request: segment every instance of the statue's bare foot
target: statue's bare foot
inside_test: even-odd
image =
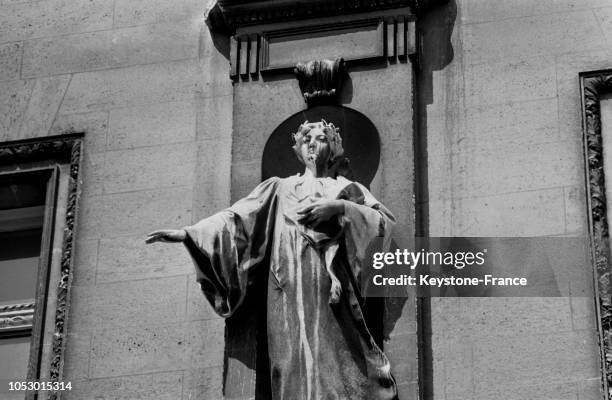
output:
[[[339,302],[341,293],[342,291],[340,281],[335,276],[331,276],[331,284],[330,295],[329,304],[336,304]]]

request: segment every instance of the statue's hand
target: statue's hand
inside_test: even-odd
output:
[[[179,230],[157,230],[150,233],[147,236],[145,243],[150,244],[156,242],[164,242],[177,243],[184,242],[186,238],[186,232],[183,228]]]
[[[344,204],[343,200],[320,200],[297,211],[298,216],[299,214],[298,222],[305,225],[314,226],[326,221],[337,215],[342,215],[344,212]]]

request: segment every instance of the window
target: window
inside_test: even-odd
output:
[[[8,381],[61,381],[61,366],[65,341],[73,242],[73,233],[76,213],[78,176],[81,150],[81,135],[71,135],[0,144],[0,360],[0,399],[37,399],[37,392],[9,391]],[[57,398],[59,393],[51,392],[49,398]]]

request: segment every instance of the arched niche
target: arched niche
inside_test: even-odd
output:
[[[350,160],[350,178],[363,184],[369,186],[377,172],[380,160],[380,139],[378,131],[373,123],[363,114],[353,109],[344,106],[324,105],[297,112],[282,122],[270,135],[265,145],[262,160],[262,180],[275,176],[286,177],[302,172],[304,167],[298,160],[291,148],[294,144],[292,135],[304,121],[315,122],[323,119],[335,125],[339,130],[342,138],[345,155]]]

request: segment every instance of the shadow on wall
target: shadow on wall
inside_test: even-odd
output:
[[[457,5],[455,0],[451,0],[446,4],[428,11],[417,20],[417,37],[419,41],[419,58],[415,73],[415,114],[414,118],[415,160],[416,236],[429,236],[428,160],[427,147],[428,130],[427,105],[433,104],[434,97],[433,88],[433,72],[442,70],[451,63],[454,58],[454,52],[451,41],[451,36],[455,25],[457,14]],[[421,400],[430,400],[435,398],[433,390],[433,377],[431,332],[431,305],[430,298],[419,298],[417,318],[419,341],[419,392]]]

